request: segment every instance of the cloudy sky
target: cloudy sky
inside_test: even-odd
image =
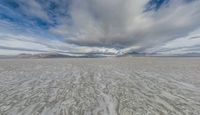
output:
[[[121,54],[129,52],[151,53],[168,54],[200,53],[200,0],[0,0],[0,55],[11,55],[23,53],[45,53],[49,52],[70,53],[100,53],[105,54],[109,53],[116,54]]]

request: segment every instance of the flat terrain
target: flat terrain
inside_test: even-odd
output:
[[[0,60],[0,115],[200,115],[200,58],[175,58],[169,57],[165,58],[153,57],[124,57],[122,58],[75,59],[20,59]]]

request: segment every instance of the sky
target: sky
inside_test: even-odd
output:
[[[172,55],[177,54],[183,54],[200,53],[200,0],[0,0],[0,55],[14,55],[24,53],[28,53],[32,54],[39,53],[55,53],[78,54],[96,53],[105,54],[122,55],[128,53],[134,52],[152,54]]]

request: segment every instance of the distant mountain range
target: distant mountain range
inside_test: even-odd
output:
[[[0,55],[0,59],[4,59],[19,58],[31,58],[35,59],[40,58],[98,58],[112,56],[112,54],[106,54],[92,53],[80,54],[82,53],[78,54],[80,53],[76,54],[68,54],[52,53],[42,53],[38,54],[27,54],[11,55]]]
[[[112,57],[119,57],[134,56],[134,57],[141,56],[150,56],[167,57],[200,57],[200,54],[198,53],[181,54],[165,55],[154,54],[150,54],[140,53],[133,51],[134,52],[129,52],[121,54],[115,55],[117,54],[108,53],[104,54],[92,52],[93,53],[83,53],[85,54],[79,53],[66,54],[56,53],[48,53],[32,54],[27,54],[11,55],[0,55],[0,59],[11,59],[18,58],[16,59],[21,59],[25,58],[23,59],[29,58],[33,59],[48,58],[95,58]]]

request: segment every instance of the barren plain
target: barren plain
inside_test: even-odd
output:
[[[116,58],[91,58],[61,59],[4,59],[0,60],[0,115],[200,115],[200,58],[162,57],[126,57]]]

